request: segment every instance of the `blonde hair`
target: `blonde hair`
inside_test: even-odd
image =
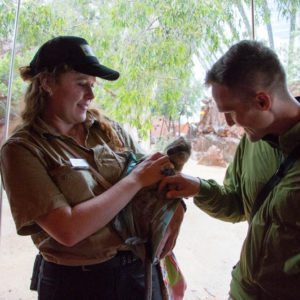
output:
[[[40,80],[43,74],[41,72],[35,76],[31,76],[31,70],[30,66],[26,66],[19,69],[21,77],[24,81],[29,81],[30,83],[26,91],[24,98],[25,107],[21,114],[21,117],[24,124],[28,125],[35,121],[35,119],[41,115],[45,108],[48,97],[47,93],[44,90],[41,85],[41,81]]]
[[[30,83],[26,91],[24,98],[25,106],[21,114],[22,121],[24,125],[30,125],[39,117],[41,117],[46,107],[46,104],[49,98],[49,94],[43,89],[41,83],[41,79],[45,76],[51,76],[55,80],[59,80],[59,76],[62,74],[72,70],[73,69],[66,65],[62,65],[57,67],[51,72],[44,71],[37,74],[38,75],[33,76],[30,66],[26,66],[19,69],[21,77],[24,81],[29,81]],[[101,128],[107,137],[110,142],[110,146],[115,150],[120,150],[124,148],[123,144],[113,127],[111,122],[97,109],[91,109],[89,110],[95,118],[99,123]]]

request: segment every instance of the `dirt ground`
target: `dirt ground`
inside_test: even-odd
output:
[[[188,286],[184,300],[226,300],[228,297],[228,291],[232,266],[238,261],[240,249],[246,232],[247,227],[246,223],[234,224],[222,222],[209,217],[194,205],[191,199],[186,199],[187,210],[178,240],[174,251],[180,266],[185,276]],[[16,236],[14,224],[11,218],[7,200],[3,199],[1,230],[0,253],[0,270],[1,274],[0,285],[0,300],[26,300],[37,299],[37,294],[29,290],[32,267],[36,251],[29,237]],[[190,160],[183,171],[191,175],[199,176],[203,178],[212,178],[221,183],[225,172],[225,168],[211,167],[197,165],[195,161]]]

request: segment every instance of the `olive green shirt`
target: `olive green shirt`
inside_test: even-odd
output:
[[[232,271],[232,279],[230,289],[231,296],[235,299],[252,300],[300,299],[300,152],[299,158],[281,180],[278,185],[271,190],[250,224],[241,252],[240,261]],[[300,123],[298,123],[279,138],[275,146],[264,140],[252,143],[244,136],[239,145],[233,162],[229,167],[226,173],[223,186],[218,185],[214,180],[202,180],[200,195],[196,196],[194,200],[196,205],[213,217],[229,222],[250,221],[251,210],[256,197],[262,188],[279,166],[281,153],[286,157],[294,148],[300,144]]]
[[[68,206],[72,207],[79,203],[87,201],[104,192],[105,188],[98,183],[90,169],[80,164],[76,168],[69,160],[75,156],[57,142],[59,139],[78,154],[78,158],[82,158],[102,175],[106,180],[112,184],[119,180],[126,165],[128,151],[121,153],[116,153],[109,148],[110,142],[102,130],[99,123],[89,112],[85,125],[87,133],[85,147],[81,146],[72,138],[63,136],[39,119],[32,125],[20,127],[8,140],[1,149],[1,172],[4,187],[6,191],[18,234],[23,235],[31,235],[33,242],[46,260],[59,264],[70,265],[84,265],[98,263],[109,259],[115,255],[118,250],[126,250],[127,248],[118,235],[109,224],[72,247],[63,246],[52,238],[36,224],[35,220],[39,217],[47,214],[57,208]],[[145,154],[139,147],[122,128],[119,124],[112,122],[113,127],[126,148],[136,154],[138,158]]]

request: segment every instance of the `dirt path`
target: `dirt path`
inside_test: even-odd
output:
[[[181,268],[188,284],[185,300],[226,300],[230,279],[230,274],[232,267],[238,260],[241,246],[246,230],[246,224],[231,224],[212,219],[205,214],[193,204],[191,199],[186,200],[187,206],[187,211],[176,246],[174,250]],[[0,300],[26,300],[37,299],[36,293],[29,290],[30,281],[32,266],[36,251],[29,237],[21,237],[16,235],[14,224],[10,215],[8,204],[6,199],[3,200],[0,249],[0,269],[1,273],[0,288]],[[225,168],[209,167],[197,165],[192,159],[185,167],[184,172],[189,174],[206,178],[212,178],[221,183],[225,172]]]

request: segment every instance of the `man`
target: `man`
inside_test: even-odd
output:
[[[167,185],[171,187],[167,197],[172,198],[193,196],[196,205],[211,216],[225,221],[234,222],[249,221],[249,229],[241,251],[240,262],[233,268],[230,289],[230,299],[241,300],[300,299],[300,156],[276,187],[272,189],[252,219],[250,218],[253,204],[258,194],[267,181],[276,171],[282,159],[288,156],[291,151],[300,144],[300,105],[288,90],[285,72],[276,54],[260,42],[244,40],[234,45],[211,67],[206,76],[206,84],[212,88],[212,95],[220,112],[224,113],[228,126],[235,124],[244,128],[245,134],[238,147],[233,161],[227,169],[223,187],[212,180],[205,180],[181,174],[163,179],[161,188]]]

